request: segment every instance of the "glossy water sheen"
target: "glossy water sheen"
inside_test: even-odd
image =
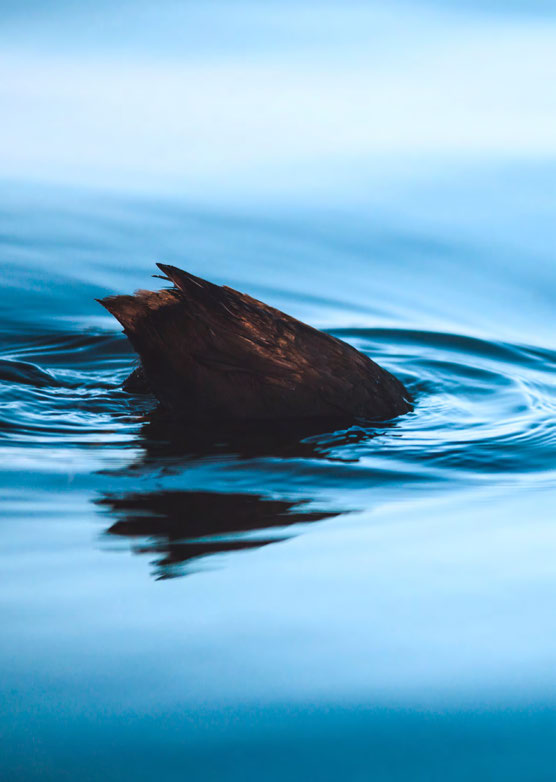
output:
[[[519,138],[541,151],[537,156],[444,153],[401,172],[397,153],[381,169],[363,154],[361,166],[341,155],[358,145],[342,136],[323,162],[285,185],[257,182],[260,148],[245,165],[236,196],[222,195],[239,160],[221,137],[222,190],[208,177],[200,188],[182,182],[180,195],[96,195],[85,169],[70,187],[5,182],[0,189],[0,777],[9,780],[372,780],[376,782],[548,782],[555,778],[555,299],[556,296],[553,154],[525,132]],[[179,427],[158,412],[154,400],[121,391],[121,382],[136,362],[126,339],[94,298],[153,285],[154,260],[177,264],[194,273],[244,290],[353,344],[405,381],[416,398],[414,413],[374,426],[360,422],[337,432],[291,426]],[[257,63],[278,40],[273,55],[282,65],[298,55],[299,39],[321,61],[358,44],[360,7],[336,18],[331,6],[315,25],[311,6],[258,16],[254,5],[220,25],[218,52],[240,51],[245,43]],[[497,63],[513,62],[504,43],[516,36],[539,55],[551,29],[549,8],[508,3],[507,19],[497,3],[428,3],[406,7],[398,73],[412,74],[403,43],[417,33],[440,47],[441,35],[489,29]],[[179,55],[166,25],[177,7],[168,2],[158,22],[169,35],[167,52],[155,25],[138,41],[135,14],[123,1],[109,28],[114,40],[127,29],[131,59],[140,43],[161,60]],[[95,45],[66,3],[53,4],[70,25],[57,56],[89,68]],[[284,140],[292,170],[307,157],[302,126]],[[212,61],[208,16],[191,46],[198,61]],[[114,176],[128,165],[107,145],[103,160]],[[73,100],[67,82],[46,117]],[[10,17],[6,41],[16,40],[24,26]],[[86,161],[86,137],[77,135],[75,156]],[[61,180],[70,179],[71,160],[59,157]],[[43,19],[48,35],[59,35],[56,19]],[[355,73],[371,66],[365,59],[352,63]]]

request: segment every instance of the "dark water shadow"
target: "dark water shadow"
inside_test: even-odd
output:
[[[140,472],[142,485],[156,475],[156,489],[140,491],[106,492],[95,501],[98,508],[113,519],[103,535],[104,544],[117,538],[129,540],[133,553],[153,555],[154,577],[159,580],[189,574],[200,569],[199,561],[219,554],[262,547],[292,537],[292,525],[322,521],[340,515],[352,509],[315,508],[314,497],[270,497],[262,464],[264,460],[324,460],[332,462],[353,462],[358,460],[356,445],[374,438],[395,425],[395,421],[358,423],[338,420],[298,420],[274,422],[198,423],[177,421],[159,407],[145,415],[136,442],[140,447],[140,455],[129,464],[109,473],[113,477],[135,480]],[[251,461],[250,470],[261,470],[261,480],[255,480],[250,492],[229,492],[216,482],[214,490],[175,489],[175,477],[197,464],[207,460],[228,466],[232,462]],[[160,479],[172,476],[174,487],[160,488]]]
[[[141,467],[167,467],[170,462],[181,463],[211,457],[235,458],[241,460],[258,458],[293,459],[321,459],[333,461],[352,462],[358,459],[353,450],[345,447],[369,441],[397,425],[395,420],[379,422],[332,419],[301,419],[277,421],[247,421],[227,423],[198,423],[177,421],[160,408],[156,408],[146,416],[139,433],[138,443],[142,449],[140,460],[127,468],[132,471]]]
[[[257,548],[292,537],[284,532],[284,528],[300,523],[316,522],[339,515],[343,511],[307,509],[307,500],[280,500],[252,494],[168,490],[155,492],[116,494],[107,494],[96,500],[97,506],[117,519],[104,532],[105,539],[111,537],[126,538],[134,542],[131,550],[137,554],[154,554],[154,578],[165,579],[196,572],[195,561],[221,553]],[[248,533],[260,533],[249,538]]]

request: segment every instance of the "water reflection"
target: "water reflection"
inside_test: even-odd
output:
[[[308,500],[278,500],[254,494],[222,493],[195,491],[160,491],[117,495],[108,494],[97,500],[97,504],[118,519],[106,530],[105,535],[136,540],[131,549],[138,554],[155,554],[154,575],[156,579],[165,579],[194,572],[194,561],[216,554],[261,547],[285,539],[284,527],[331,518],[340,514],[338,510],[312,510],[306,507]],[[246,534],[258,532],[256,536]]]
[[[291,537],[293,524],[321,521],[340,515],[345,510],[316,508],[309,498],[271,498],[258,481],[253,492],[226,492],[222,484],[212,491],[170,487],[160,488],[160,478],[181,475],[186,465],[188,470],[207,460],[223,463],[236,460],[285,459],[315,459],[346,462],[357,461],[358,456],[346,446],[358,444],[377,436],[390,422],[380,424],[381,430],[369,425],[348,425],[337,420],[305,420],[274,422],[240,422],[196,425],[190,422],[178,422],[158,407],[145,415],[137,440],[141,447],[141,455],[127,466],[111,474],[123,479],[136,478],[139,471],[148,482],[155,475],[158,485],[151,491],[107,491],[95,502],[99,508],[113,517],[114,521],[105,531],[103,540],[122,538],[130,540],[134,554],[155,554],[153,575],[157,579],[166,579],[194,572],[199,569],[199,560],[219,554],[261,547]]]
[[[375,423],[369,421],[356,424],[351,421],[323,419],[309,419],[273,422],[249,421],[196,425],[190,422],[178,422],[160,409],[155,409],[146,416],[140,432],[140,439],[143,449],[142,464],[150,466],[160,466],[160,462],[179,461],[215,456],[223,456],[249,459],[258,457],[323,459],[348,462],[357,461],[358,456],[345,446],[366,442],[378,436],[396,424],[390,421]]]

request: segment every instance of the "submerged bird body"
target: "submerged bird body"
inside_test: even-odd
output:
[[[176,287],[155,292],[139,291],[133,296],[111,296],[100,301],[119,321],[141,359],[144,375],[150,389],[163,404],[182,418],[208,419],[357,418],[390,418],[411,410],[411,397],[401,382],[354,348],[259,301],[225,286],[219,286],[168,265],[158,264],[165,276]]]

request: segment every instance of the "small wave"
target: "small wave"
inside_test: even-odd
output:
[[[0,358],[0,391],[3,403],[0,421],[0,438],[8,442],[24,444],[28,447],[43,447],[49,444],[81,445],[89,443],[116,442],[127,443],[129,436],[130,416],[135,429],[140,409],[149,408],[144,399],[138,402],[122,391],[121,386],[130,365],[130,348],[122,334],[74,335],[54,333],[49,335],[30,335],[13,342]]]
[[[206,457],[242,460],[268,458],[293,459],[318,473],[314,460],[343,462],[346,470],[375,470],[377,474],[405,480],[538,480],[553,479],[548,470],[556,437],[553,425],[556,403],[552,374],[556,355],[547,349],[484,340],[469,336],[413,330],[383,329],[341,329],[333,331],[398,375],[408,384],[417,399],[414,412],[380,425],[363,423],[337,431],[281,431],[280,435],[250,431],[247,426],[233,433],[221,427],[200,434],[189,427],[177,431],[173,422],[166,426],[150,414],[156,405],[149,398],[138,400],[121,391],[121,383],[133,366],[129,345],[122,335],[108,334],[71,335],[58,333],[25,338],[0,359],[0,388],[5,404],[0,427],[1,438],[41,446],[54,441],[74,444],[127,442],[134,436],[151,463],[159,458],[188,461]]]
[[[39,363],[49,367],[65,367],[69,369],[90,366],[92,370],[106,368],[112,358],[118,361],[129,360],[132,352],[128,342],[120,333],[78,335],[61,332],[55,332],[50,334],[30,335],[23,338],[15,338],[6,339],[1,351],[3,356],[7,358],[24,360]]]
[[[64,384],[47,371],[42,369],[33,363],[6,359],[0,359],[0,382],[15,384],[30,385],[39,388],[47,386],[63,386]]]
[[[545,478],[556,436],[552,423],[556,409],[556,397],[552,376],[556,355],[548,350],[488,341],[465,336],[402,330],[360,330],[352,333],[358,346],[399,373],[411,387],[417,399],[415,412],[398,420],[397,436],[390,446],[407,462],[440,466],[449,476],[492,480],[493,475],[531,478],[535,474]]]

